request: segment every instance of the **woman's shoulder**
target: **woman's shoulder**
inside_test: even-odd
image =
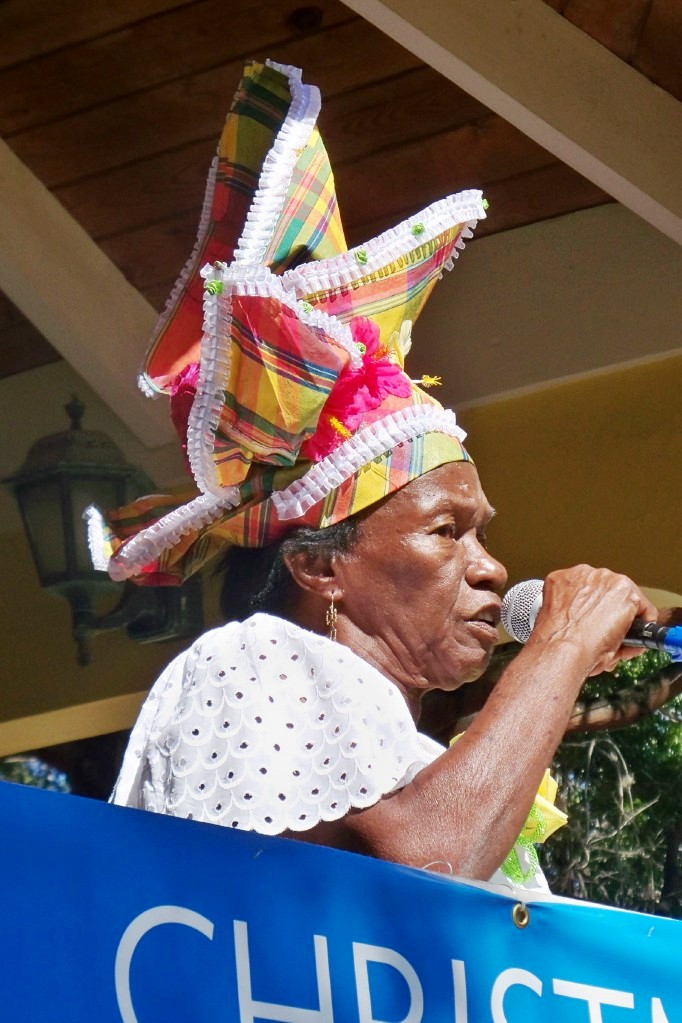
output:
[[[181,688],[194,699],[207,686],[219,689],[228,702],[239,701],[244,707],[250,702],[285,698],[307,717],[319,702],[333,704],[336,710],[365,708],[371,718],[384,713],[402,731],[414,726],[406,704],[396,686],[373,666],[348,647],[277,616],[258,613],[241,622],[231,622],[203,634],[176,664],[174,671],[176,682],[182,674]]]
[[[305,629],[282,617],[262,612],[258,612],[243,620],[228,622],[202,633],[184,653],[184,657],[203,657],[228,654],[233,651],[245,654],[260,646],[266,649],[269,644],[273,649],[272,653],[278,652],[284,646],[297,643],[307,649],[329,642],[324,637]]]
[[[162,801],[165,812],[268,833],[306,829],[321,819],[336,819],[353,807],[369,806],[401,783],[407,770],[425,762],[415,724],[397,687],[347,647],[273,616],[259,614],[241,623],[232,623],[204,634],[190,650],[183,672],[181,688],[163,727],[154,733],[152,759],[165,762]]]
[[[278,616],[259,612],[240,622],[233,621],[202,634],[177,663],[185,669],[195,670],[200,665],[211,671],[228,671],[241,675],[249,665],[252,671],[248,681],[261,683],[274,671],[279,682],[297,680],[330,693],[340,686],[365,687],[364,692],[380,690],[390,693],[390,699],[401,696],[395,685],[362,657],[348,647]]]

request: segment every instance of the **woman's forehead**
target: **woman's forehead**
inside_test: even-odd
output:
[[[381,517],[396,519],[406,517],[428,517],[448,512],[456,514],[469,515],[488,521],[495,513],[484,494],[476,469],[470,462],[451,462],[434,469],[410,483],[392,495],[377,511],[382,513]]]

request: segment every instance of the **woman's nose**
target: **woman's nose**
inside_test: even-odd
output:
[[[470,585],[477,586],[485,585],[496,591],[502,591],[506,585],[508,577],[506,567],[490,553],[477,537],[469,564],[469,570],[468,574]]]

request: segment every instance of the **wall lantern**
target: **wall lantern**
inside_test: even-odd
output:
[[[1,481],[14,490],[41,586],[67,599],[72,609],[72,625],[79,665],[88,664],[90,657],[90,637],[98,632],[125,627],[130,638],[140,642],[152,642],[198,634],[202,627],[201,582],[195,578],[181,587],[141,587],[113,582],[106,573],[92,568],[83,515],[91,503],[104,510],[123,505],[141,493],[154,491],[153,485],[141,471],[129,464],[113,441],[103,432],[82,430],[83,404],[75,397],[64,407],[71,421],[71,429],[42,438],[33,445],[18,473]],[[114,594],[120,595],[116,607],[104,614],[97,614],[97,608]]]

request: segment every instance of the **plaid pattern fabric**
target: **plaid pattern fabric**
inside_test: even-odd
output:
[[[253,460],[266,464],[292,465],[296,460],[301,443],[315,431],[320,413],[339,374],[349,359],[347,352],[334,344],[319,330],[304,325],[292,310],[273,298],[233,296],[231,300],[231,360],[230,377],[214,442],[214,456],[223,486],[242,483]]]
[[[452,461],[469,461],[469,456],[459,441],[443,434],[429,433],[372,461],[334,490],[299,521],[283,523],[279,520],[268,497],[275,490],[283,489],[308,469],[310,463],[301,463],[286,469],[256,466],[241,488],[242,504],[227,511],[203,529],[189,532],[145,569],[134,581],[148,585],[179,585],[208,561],[231,546],[265,546],[279,541],[293,527],[323,528],[341,521],[365,509],[433,469]],[[109,535],[112,554],[120,545],[122,540],[156,521],[172,507],[183,507],[188,494],[173,498],[166,495],[146,498],[143,511],[136,502],[110,515],[112,529]]]
[[[263,261],[277,273],[306,262],[332,257],[347,249],[336,198],[334,179],[326,150],[316,128],[308,144],[299,156],[292,176],[284,206]]]
[[[330,487],[299,519],[279,520],[270,496],[304,477],[313,464],[300,454],[303,443],[308,457],[326,457],[319,439],[321,423],[335,441],[352,434],[333,401],[341,393],[361,411],[349,417],[353,431],[369,428],[391,414],[436,401],[409,382],[396,365],[378,367],[378,361],[403,364],[401,328],[413,324],[470,220],[483,215],[479,192],[448,198],[408,221],[367,244],[367,250],[347,250],[337,206],[332,172],[323,143],[313,124],[316,100],[296,70],[249,64],[223,131],[194,251],[159,322],[147,356],[145,376],[155,389],[173,393],[177,375],[192,369],[196,383],[186,447],[200,488],[239,499],[227,511],[216,501],[200,516],[186,510],[197,495],[147,497],[109,515],[108,553],[113,556],[131,537],[141,539],[125,573],[141,583],[177,584],[228,545],[257,546],[269,545],[297,526],[327,527],[368,507],[442,463],[469,459],[460,441],[446,431],[413,435],[378,457],[372,457],[348,478],[333,469]],[[352,366],[349,348],[355,352],[348,324],[358,317],[368,318],[379,328],[379,349],[360,344]],[[208,302],[204,337],[204,282],[198,270],[210,262]],[[394,372],[401,376],[402,387],[386,383]]]
[[[455,225],[432,241],[417,248],[402,257],[359,279],[352,288],[339,286],[306,295],[306,300],[316,308],[334,315],[339,320],[346,322],[359,315],[366,316],[378,324],[382,341],[385,345],[395,332],[399,332],[403,322],[416,320],[453,251],[466,225],[462,223]]]
[[[171,381],[186,365],[199,360],[203,315],[203,282],[198,272],[204,262],[230,261],[237,245],[258,184],[262,164],[273,143],[290,104],[291,96],[286,76],[271,68],[255,63],[247,65],[219,142],[215,177],[209,177],[204,213],[194,250],[159,321],[146,356],[143,376],[154,390],[165,391]]]
[[[334,344],[328,336],[303,324],[292,310],[273,298],[231,296],[230,376],[211,453],[222,487],[243,482],[253,461],[283,465],[295,463],[301,445],[314,433],[325,402],[348,357],[345,351]],[[338,287],[305,296],[306,302],[346,323],[357,315],[368,315],[379,327],[381,340],[386,347],[407,319],[416,319],[450,255],[465,225],[459,223],[431,242],[361,278],[356,287]],[[382,416],[395,409],[390,397],[380,406]],[[373,420],[373,415],[365,416],[365,425]]]

